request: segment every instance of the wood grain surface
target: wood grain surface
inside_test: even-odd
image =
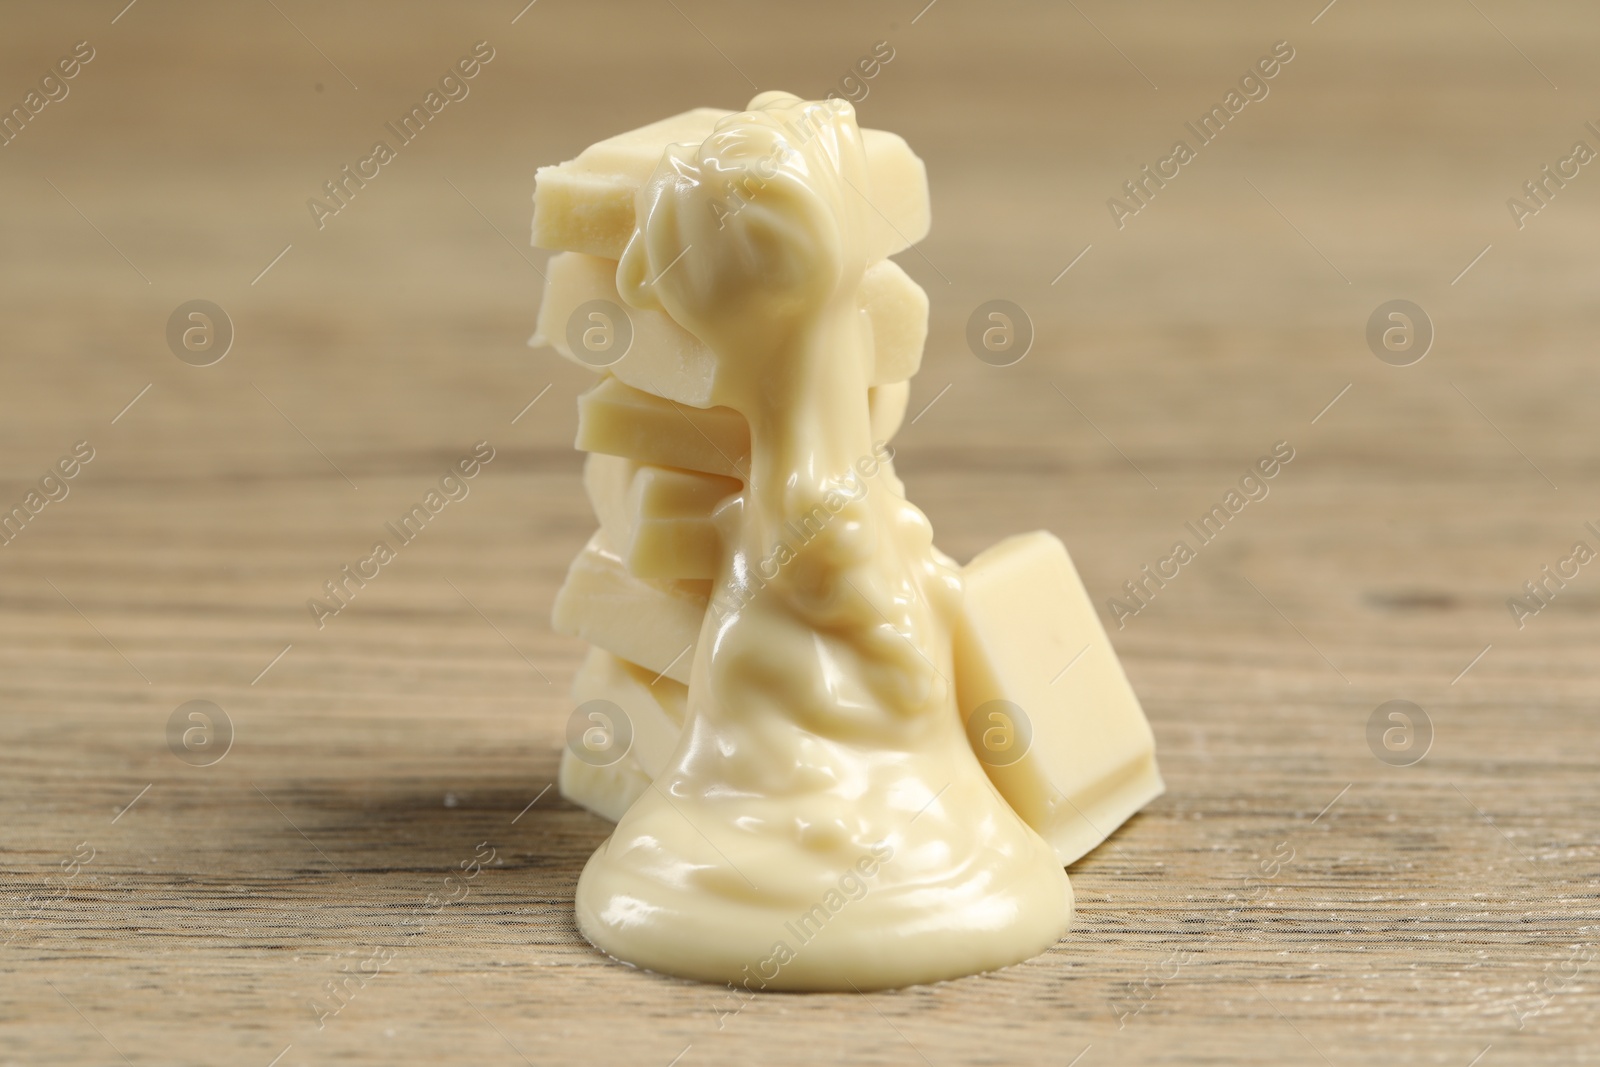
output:
[[[1600,564],[1588,564],[1520,627],[1506,601],[1584,542],[1600,549],[1596,434],[1600,165],[1579,166],[1519,227],[1506,201],[1600,135],[1600,19],[1591,3],[1487,0],[1184,3],[743,5],[698,1],[336,5],[101,0],[0,11],[0,103],[9,109],[85,39],[95,55],[0,151],[0,507],[9,509],[81,441],[94,455],[0,552],[0,1062],[8,1064],[1080,1064],[1600,1063],[1600,802],[1596,801]],[[1079,908],[1073,932],[1046,956],[996,974],[894,993],[752,998],[623,968],[586,946],[572,924],[573,883],[608,825],[559,799],[553,782],[580,645],[548,629],[552,593],[592,527],[571,442],[583,372],[528,347],[545,254],[527,248],[533,171],[610,134],[694,105],[739,106],[760,86],[824,95],[882,40],[894,49],[858,105],[863,123],[901,132],[928,163],[936,221],[927,242],[898,258],[932,296],[932,329],[897,464],[945,550],[962,559],[1014,531],[1055,530],[1102,607],[1281,440],[1295,459],[1135,616],[1111,635],[1153,724],[1169,792],[1071,870]],[[414,542],[319,630],[305,605],[480,440],[496,457]],[[495,50],[469,87],[319,228],[306,204],[481,40]],[[1107,205],[1282,40],[1295,57],[1119,229]],[[967,349],[967,318],[990,298],[1021,305],[1035,333],[1025,359],[996,368]],[[1420,304],[1436,335],[1421,362],[1393,367],[1367,347],[1368,317],[1394,298]],[[168,316],[196,298],[224,308],[235,336],[220,362],[192,367],[168,349]],[[188,766],[169,747],[169,722],[195,699],[225,710],[232,746],[212,766]],[[1415,702],[1432,728],[1421,762],[1377,759],[1368,721],[1390,699]]]

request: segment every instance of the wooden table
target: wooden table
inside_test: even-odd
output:
[[[1600,534],[1595,413],[1600,172],[1582,166],[1520,230],[1505,202],[1582,139],[1600,148],[1600,18],[1584,3],[1241,3],[746,6],[714,3],[391,5],[112,3],[7,11],[0,98],[14,103],[81,39],[96,55],[0,154],[4,231],[0,413],[7,509],[80,440],[94,457],[0,552],[1,915],[0,1062],[176,1064],[451,1063],[1480,1064],[1597,1062],[1599,565],[1586,566],[1519,628],[1506,600]],[[762,996],[733,1015],[725,992],[625,969],[589,949],[572,925],[573,883],[608,827],[551,790],[580,645],[547,628],[552,593],[592,526],[570,441],[584,373],[527,346],[545,254],[526,248],[533,171],[609,134],[696,104],[740,105],[758,83],[821,96],[882,39],[895,50],[859,106],[863,123],[901,131],[929,164],[934,233],[901,261],[933,298],[931,338],[899,445],[901,473],[953,556],[1040,526],[1062,535],[1101,605],[1158,558],[1277,441],[1296,458],[1113,638],[1156,731],[1169,792],[1073,869],[1078,925],[1046,956],[993,975],[874,996]],[[417,539],[319,630],[305,605],[479,440],[496,458]],[[319,229],[306,205],[480,39],[495,50],[477,78]],[[1119,230],[1107,204],[1282,39],[1295,57]],[[972,309],[996,297],[1024,307],[1037,335],[1026,359],[1003,369],[976,360],[963,339]],[[1437,335],[1421,362],[1393,367],[1368,350],[1368,317],[1400,297],[1423,307]],[[224,308],[235,338],[214,366],[187,366],[168,349],[168,316],[196,298]],[[195,699],[224,708],[234,738],[219,763],[190,767],[169,750],[169,721]],[[1368,721],[1390,699],[1415,702],[1432,725],[1425,759],[1375,758]],[[453,904],[450,877],[492,848],[494,857]],[[329,983],[345,983],[345,1006],[318,1018]]]

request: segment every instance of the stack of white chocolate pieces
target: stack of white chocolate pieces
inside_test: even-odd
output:
[[[663,312],[626,307],[616,288],[617,262],[635,229],[635,198],[671,143],[699,144],[729,112],[700,108],[600,142],[566,163],[537,171],[532,244],[552,250],[534,343],[604,373],[579,400],[578,448],[588,452],[583,482],[601,526],[572,565],[553,607],[553,627],[592,646],[575,677],[575,702],[610,701],[625,713],[632,740],[624,756],[598,766],[564,749],[559,784],[565,797],[614,822],[668,764],[684,722],[690,667],[723,552],[713,514],[719,503],[742,490],[750,448],[749,428],[739,413],[711,405],[716,361],[700,341]],[[964,567],[966,601],[954,653],[959,710],[994,786],[1070,865],[1162,790],[1150,729],[1063,545],[1047,532],[1008,538]],[[858,292],[862,329],[875,356],[868,397],[875,442],[890,440],[901,424],[927,335],[928,301],[925,292],[888,257],[927,235],[931,215],[924,166],[902,139],[886,131],[862,130],[873,204],[872,260]],[[987,737],[1004,739],[1004,754],[982,751]]]

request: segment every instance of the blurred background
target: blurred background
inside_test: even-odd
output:
[[[1595,713],[1600,575],[1575,548],[1600,549],[1595,430],[1600,211],[1600,12],[1579,1],[880,3],[773,6],[688,0],[432,4],[114,1],[9,5],[0,37],[0,509],[30,513],[0,548],[0,938],[0,1061],[22,1063],[610,1062],[1249,1063],[1574,1063],[1593,1053],[1597,858]],[[572,883],[608,828],[551,790],[581,645],[548,629],[553,591],[594,525],[571,444],[587,372],[528,345],[548,254],[528,247],[534,172],[603,138],[694,106],[737,107],[764,88],[854,99],[861,123],[901,133],[927,163],[935,217],[928,240],[896,258],[931,296],[931,331],[896,464],[946,551],[963,560],[1007,534],[1047,527],[1067,542],[1154,726],[1169,793],[1073,869],[1079,926],[1052,954],[1003,973],[898,994],[762,998],[728,1019],[714,990],[622,969],[585,946],[571,922]],[[305,606],[480,440],[496,457],[414,544],[320,629]],[[1110,604],[1280,441],[1295,455],[1269,488],[1130,618]],[[1005,367],[968,347],[968,321],[990,300],[1014,303],[1032,345]],[[409,144],[386,131],[476,47],[482,68]],[[223,757],[185,761],[168,724],[195,699],[223,710]],[[397,154],[332,216],[307,205],[383,139]],[[1195,156],[1136,200],[1127,190],[1182,140]],[[462,899],[440,888],[484,842],[496,857]],[[1391,700],[1409,701],[1405,744],[1382,742]],[[1231,114],[1208,144],[1189,130],[1218,104]],[[216,334],[181,342],[196,307]]]

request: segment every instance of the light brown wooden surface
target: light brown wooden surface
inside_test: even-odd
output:
[[[0,1063],[604,1063],[1561,1064],[1599,1061],[1596,746],[1600,571],[1591,565],[1520,631],[1504,603],[1600,520],[1596,442],[1600,171],[1589,165],[1518,231],[1505,202],[1600,120],[1600,21],[1589,4],[1461,2],[1294,4],[859,5],[533,4],[316,6],[113,1],[6,9],[0,99],[8,106],[82,38],[97,56],[0,156],[0,441],[5,507],[80,439],[96,458],[0,555],[0,917]],[[900,131],[929,164],[934,233],[901,262],[931,293],[932,331],[898,465],[946,551],[962,559],[1013,531],[1054,529],[1102,605],[1281,439],[1296,459],[1113,640],[1154,725],[1169,792],[1074,869],[1078,925],[1049,955],[1000,973],[895,994],[761,997],[724,1019],[725,992],[628,970],[597,955],[574,932],[570,898],[580,866],[608,829],[551,791],[579,647],[545,622],[563,567],[593,528],[570,444],[583,373],[528,348],[544,255],[526,248],[533,171],[609,134],[693,105],[739,106],[758,84],[820,96],[881,38],[896,49],[859,108],[864,123]],[[320,631],[304,604],[479,439],[497,453],[473,487]],[[481,38],[497,51],[472,86],[319,232],[304,204]],[[1119,231],[1105,204],[1281,38],[1297,55],[1221,136]],[[962,338],[972,308],[995,296],[1022,304],[1038,330],[1030,355],[1009,369],[979,363]],[[1362,338],[1371,311],[1397,296],[1420,302],[1438,328],[1432,352],[1409,368],[1379,363]],[[188,367],[166,349],[167,315],[196,297],[225,307],[238,338],[216,366]],[[237,735],[221,763],[193,769],[167,750],[168,717],[194,698],[222,705]],[[1415,767],[1387,767],[1368,748],[1366,722],[1390,698],[1425,707],[1437,736]],[[385,945],[395,957],[320,1029],[310,999]],[[499,856],[459,902],[427,908],[483,841]],[[1257,899],[1245,879],[1293,849]]]

